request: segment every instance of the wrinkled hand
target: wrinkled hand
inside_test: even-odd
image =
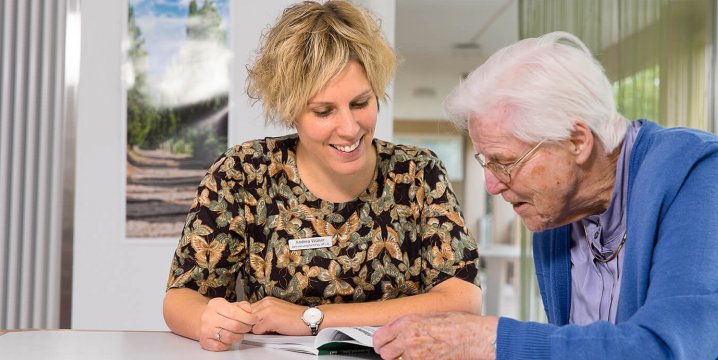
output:
[[[245,334],[251,331],[252,327],[256,322],[257,317],[252,312],[251,305],[245,301],[235,303],[231,303],[223,298],[213,298],[208,303],[201,316],[200,335],[200,344],[203,349],[214,351],[224,351],[230,349],[233,343],[241,342]],[[219,339],[216,337],[219,333]]]
[[[494,343],[498,321],[497,317],[488,317],[458,312],[445,312],[429,314],[413,314],[402,317],[382,327],[374,334],[373,339],[374,350],[384,359],[395,359],[399,358],[403,360],[424,359],[495,359]]]
[[[252,329],[253,334],[276,333],[286,335],[310,335],[310,331],[307,325],[301,319],[301,315],[307,307],[295,304],[273,297],[266,297],[250,305],[253,313],[259,319]]]

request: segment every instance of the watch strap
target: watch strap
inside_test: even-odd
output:
[[[318,334],[320,325],[323,320],[323,314],[319,308],[312,304],[310,304],[308,309],[304,311],[306,312],[308,310],[313,308],[320,312],[321,316],[319,320],[315,322],[310,322],[302,316],[302,319],[305,324],[309,327],[311,335],[314,336]]]
[[[318,330],[319,326],[318,324],[310,324],[308,325],[312,336],[314,336],[318,334]]]

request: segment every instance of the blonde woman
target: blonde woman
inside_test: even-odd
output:
[[[345,1],[306,2],[289,7],[265,36],[254,65],[249,70],[248,95],[262,101],[268,121],[276,121],[296,130],[293,135],[255,140],[230,148],[213,164],[200,184],[172,263],[164,305],[165,320],[173,332],[199,341],[203,348],[215,351],[227,350],[248,332],[310,335],[325,327],[356,325],[383,325],[405,314],[444,311],[481,312],[481,290],[478,284],[478,256],[476,243],[468,232],[444,167],[432,152],[418,148],[393,144],[373,138],[380,101],[386,101],[385,89],[394,72],[395,56],[370,13]],[[245,301],[237,301],[236,278],[243,278]]]

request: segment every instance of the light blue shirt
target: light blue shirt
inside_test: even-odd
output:
[[[594,260],[594,253],[607,259],[617,251],[626,233],[626,220],[625,216],[627,187],[630,158],[633,146],[641,125],[639,121],[633,121],[628,129],[616,165],[616,173],[613,193],[608,209],[601,214],[589,216],[571,224],[571,302],[569,323],[583,325],[599,320],[605,320],[615,324],[618,300],[620,293],[620,286],[624,252],[620,251],[616,257],[605,263]],[[627,236],[626,241],[631,241]]]

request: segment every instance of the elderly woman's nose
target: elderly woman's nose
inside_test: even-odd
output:
[[[508,188],[505,183],[499,180],[492,172],[487,169],[484,169],[484,175],[487,192],[492,195],[497,195],[504,191]]]

